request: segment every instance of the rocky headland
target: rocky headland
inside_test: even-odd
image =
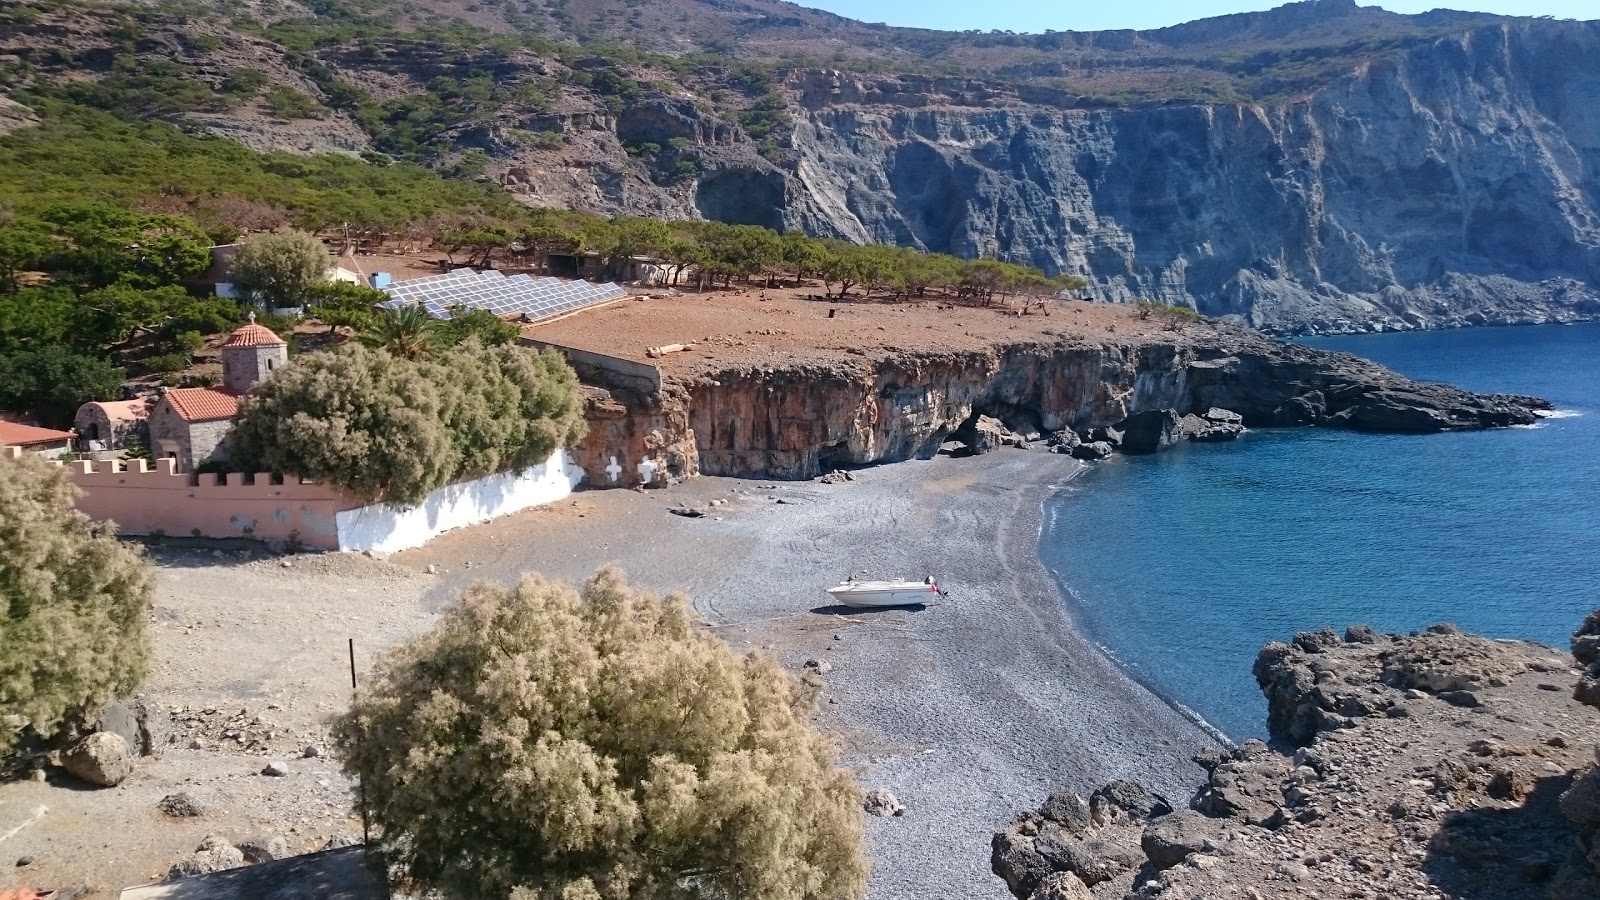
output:
[[[994,835],[992,867],[1017,897],[1044,900],[1079,898],[1229,898],[1304,897],[1571,900],[1600,896],[1600,711],[1600,614],[1598,609],[1574,635],[1571,655],[1535,643],[1484,639],[1443,624],[1412,635],[1382,635],[1358,624],[1341,636],[1326,630],[1263,647],[1253,671],[1268,700],[1270,745],[1253,739],[1232,750],[1205,751],[1196,758],[1207,778],[1186,802],[1172,803],[1129,781],[1112,782],[1086,798],[1060,791]]]
[[[591,386],[589,436],[578,455],[589,472],[604,471],[612,458],[658,460],[661,481],[702,474],[777,479],[808,479],[839,469],[930,457],[954,441],[979,454],[1003,446],[1056,450],[1085,459],[1162,450],[1184,440],[1230,440],[1246,428],[1313,426],[1393,433],[1424,433],[1530,424],[1551,405],[1535,397],[1476,394],[1445,385],[1417,382],[1361,358],[1277,340],[1250,329],[1181,317],[1144,317],[1124,306],[1068,303],[1056,318],[875,305],[843,307],[849,320],[830,318],[827,305],[801,300],[719,298],[700,302],[666,300],[595,311],[582,319],[534,330],[544,340],[603,352],[655,370],[659,381],[644,381],[602,369],[578,367]],[[644,349],[703,329],[741,335],[739,340],[713,334],[686,353],[649,360]],[[761,329],[738,331],[743,316]],[[707,303],[706,322],[691,317]]]

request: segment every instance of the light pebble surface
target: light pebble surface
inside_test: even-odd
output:
[[[584,491],[569,501],[447,536],[394,560],[407,568],[442,567],[425,599],[439,605],[472,580],[511,581],[527,569],[578,583],[604,563],[620,563],[635,583],[658,591],[681,590],[736,649],[767,648],[795,672],[811,657],[829,662],[818,718],[843,747],[843,759],[866,788],[888,788],[908,807],[903,817],[867,817],[872,898],[1007,897],[1003,882],[989,871],[989,837],[1018,809],[1035,807],[1050,791],[1067,785],[1085,793],[1113,778],[1132,778],[1182,804],[1202,777],[1189,756],[1214,741],[1181,714],[1132,680],[1074,630],[1059,591],[1037,557],[1042,505],[1050,490],[1081,471],[1081,463],[1039,451],[1006,450],[980,457],[909,462],[858,471],[856,481],[830,485],[703,478],[663,491]],[[937,577],[952,599],[929,608],[832,615],[824,590],[852,572],[871,577]],[[689,519],[667,513],[678,505],[707,506],[705,518]]]

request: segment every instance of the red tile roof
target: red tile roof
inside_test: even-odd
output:
[[[5,421],[0,421],[0,445],[24,447],[40,444],[57,443],[74,438],[73,432],[60,431]]]
[[[284,346],[286,342],[265,326],[252,322],[232,332],[222,346],[228,348],[243,348],[265,346]]]
[[[201,422],[233,418],[238,414],[237,399],[233,394],[215,388],[181,388],[169,390],[164,396],[181,419],[190,422]]]

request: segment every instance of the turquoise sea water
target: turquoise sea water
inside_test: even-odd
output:
[[[1531,638],[1562,647],[1585,613],[1600,605],[1600,323],[1363,336],[1311,341],[1316,346],[1358,353],[1417,379],[1447,381],[1470,389],[1535,394],[1550,399],[1563,413],[1530,428],[1425,436],[1377,436],[1319,429],[1253,431],[1232,444],[1187,446],[1153,457],[1114,458],[1074,482],[1049,501],[1040,554],[1059,580],[1077,623],[1140,680],[1236,740],[1264,733],[1265,704],[1249,671],[1258,649],[1269,640],[1288,640],[1297,631],[1364,621],[1384,631],[1410,631],[1444,620],[1486,635]]]

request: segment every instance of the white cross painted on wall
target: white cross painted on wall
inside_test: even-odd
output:
[[[648,484],[652,483],[654,474],[659,466],[647,456],[637,465],[637,470],[643,484]]]
[[[609,479],[613,484],[617,481],[623,471],[623,467],[619,463],[616,456],[610,457],[610,464],[603,470],[609,475]]]

